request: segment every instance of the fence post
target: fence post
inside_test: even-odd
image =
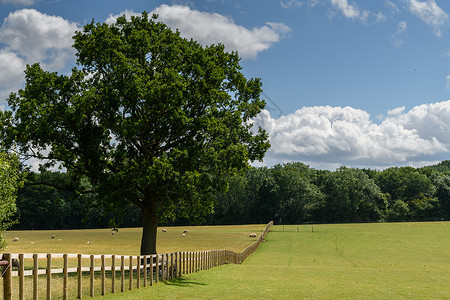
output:
[[[37,300],[38,298],[38,254],[33,254],[33,299]]]
[[[77,255],[78,261],[78,268],[77,272],[78,279],[78,283],[77,292],[78,290],[77,296],[80,300],[82,297],[82,255],[80,254]]]
[[[174,279],[174,253],[171,253],[171,279]]]
[[[153,265],[154,256],[152,255],[150,255],[150,286],[153,286],[153,275],[154,277],[153,267],[154,263]]]
[[[68,255],[64,253],[63,258],[64,263],[63,268],[63,299],[66,300],[68,297]],[[50,270],[50,278],[51,276],[51,268]]]
[[[140,256],[137,256],[137,289],[140,289]]]
[[[8,261],[8,265],[3,268],[6,268],[5,274],[3,276],[3,286],[4,292],[3,292],[5,300],[11,300],[12,298],[12,262],[11,255],[10,253],[7,253],[3,254],[3,259]]]
[[[166,279],[166,275],[165,270],[164,270],[166,266],[164,254],[161,254],[161,281],[167,280]]]
[[[112,255],[111,267],[112,277],[112,282],[111,293],[115,294],[115,280],[116,274],[115,255]]]
[[[133,269],[132,258],[134,257],[130,256],[129,257],[129,290],[132,290],[133,288]]]
[[[24,299],[24,254],[19,254],[19,299],[22,300]]]
[[[105,289],[106,291],[105,282],[106,273],[105,264],[105,256],[103,255],[101,255],[101,294],[102,296],[105,295]]]
[[[94,297],[94,255],[90,255],[90,296],[93,297]]]
[[[125,257],[123,256],[121,256],[121,292],[124,292],[124,287],[125,267],[124,268]]]
[[[156,263],[155,270],[156,274],[155,275],[156,283],[160,282],[159,281],[159,254],[156,254]]]
[[[147,255],[144,255],[143,260],[144,258],[144,265],[143,263],[144,271],[143,269],[144,281],[144,287],[147,287]]]

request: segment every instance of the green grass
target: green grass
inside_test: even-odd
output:
[[[281,299],[450,299],[450,222],[435,222],[430,223],[351,224],[333,225],[314,225],[313,233],[310,226],[283,226],[274,226],[259,250],[241,265],[228,265],[193,274],[149,288],[116,295],[108,295],[105,299]]]
[[[16,253],[69,253],[96,254],[139,255],[141,232],[142,228],[118,229],[120,231],[113,236],[110,229],[88,230],[42,231],[10,231],[3,233],[8,244],[8,248],[3,252]],[[158,232],[158,253],[169,253],[181,251],[201,251],[226,249],[240,252],[257,239],[247,237],[252,232],[260,233],[266,225],[246,225],[244,226],[203,226],[181,227],[166,227],[167,231],[163,233],[160,228]],[[52,299],[62,299],[62,277],[59,273],[52,276]],[[69,297],[74,298],[77,290],[75,273],[69,281]],[[39,277],[39,295],[43,297],[46,292],[46,275]],[[84,273],[83,297],[89,296],[89,273]],[[32,277],[25,277],[25,283],[26,295],[31,296],[33,282]],[[95,294],[99,295],[101,291],[100,274],[96,273],[95,288]],[[63,260],[54,258],[52,262],[53,268],[62,268]],[[32,259],[25,259],[25,269],[31,269],[33,264]],[[18,279],[14,276],[13,285],[13,291],[18,291]],[[77,259],[69,259],[69,267],[77,267]],[[46,262],[43,258],[39,263],[39,268],[45,268]],[[120,279],[116,278],[116,290],[120,291]],[[83,266],[89,266],[89,260],[83,259]],[[111,288],[111,281],[107,281],[107,293]],[[182,234],[185,229],[189,230],[184,238]],[[0,292],[4,288],[0,279]],[[96,266],[100,266],[100,260],[96,260]],[[134,289],[137,286],[135,272]],[[128,290],[128,274],[125,285]],[[16,237],[20,239],[16,242],[11,241]],[[118,256],[115,264],[120,265]],[[141,278],[141,286],[143,286],[143,278]],[[86,244],[89,240],[93,244]],[[56,236],[52,239],[52,235]]]

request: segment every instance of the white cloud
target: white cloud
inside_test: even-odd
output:
[[[12,51],[7,51],[3,49],[0,49],[0,82],[2,86],[8,87],[17,84],[17,82],[21,82],[24,78],[24,74],[23,72],[25,68],[25,63],[23,59],[19,57]]]
[[[193,38],[203,45],[208,45],[220,43],[224,44],[228,51],[238,51],[241,58],[256,58],[260,52],[268,49],[275,43],[279,41],[282,36],[292,30],[288,26],[282,23],[268,22],[265,25],[251,29],[235,24],[232,19],[216,13],[201,12],[190,8],[186,6],[181,6],[177,5],[171,6],[163,4],[151,12],[159,14],[159,19],[173,29],[178,29],[183,37],[188,38]],[[132,11],[125,11],[117,15],[110,15],[106,22],[113,23],[117,17],[125,14],[127,17],[138,14]]]
[[[34,0],[2,0],[3,5],[4,4],[8,4],[9,3],[15,5],[17,5],[26,6],[35,4],[36,1]]]
[[[69,58],[69,56],[73,56],[74,52],[71,46],[73,43],[72,37],[78,28],[76,23],[72,23],[60,17],[47,15],[33,9],[24,9],[10,13],[0,29],[0,38],[2,42],[8,46],[5,48],[16,53],[28,62],[40,62],[54,69],[59,69],[65,67],[65,64]]]
[[[441,28],[448,24],[449,18],[448,14],[441,8],[436,4],[435,0],[430,0],[423,2],[416,0],[409,0],[409,8],[411,12],[417,16],[423,21],[427,24],[433,27],[435,34],[439,37],[442,35]]]
[[[302,161],[314,166],[334,165],[361,166],[371,166],[382,167],[405,164],[419,164],[426,161],[436,161],[439,155],[448,154],[450,147],[450,101],[418,106],[405,113],[405,107],[394,108],[388,112],[388,117],[379,124],[374,123],[367,112],[349,107],[334,107],[326,106],[304,107],[294,113],[274,120],[268,111],[264,111],[256,118],[254,122],[266,129],[269,134],[272,146],[266,155],[265,164],[290,161]]]
[[[360,20],[364,22],[368,20],[367,19],[369,15],[369,11],[366,10],[362,11],[359,8],[357,4],[352,2],[350,3],[346,0],[330,0],[332,5],[336,8],[347,18]]]
[[[407,28],[407,22],[405,21],[400,21],[397,25],[397,27],[396,32],[391,35],[391,40],[393,44],[395,47],[399,47],[403,45],[404,43],[404,39],[406,34]]]
[[[400,21],[398,24],[397,29],[397,33],[402,33],[406,31],[407,29],[407,22],[405,21]]]
[[[303,5],[304,4],[300,1],[296,0],[281,0],[280,3],[280,5],[284,8],[299,7]]]
[[[381,22],[386,20],[387,19],[386,15],[381,12],[377,12],[379,13],[375,14],[375,22]]]
[[[389,0],[387,0],[385,1],[385,5],[389,10],[390,14],[396,14],[400,12],[400,10],[396,4]]]
[[[71,46],[73,43],[72,37],[78,28],[76,24],[68,21],[60,17],[47,15],[33,9],[23,9],[10,13],[4,20],[3,24],[0,28],[0,40],[3,46],[0,50],[0,101],[3,101],[10,92],[15,91],[20,88],[24,81],[24,71],[26,64],[31,64],[39,61],[43,67],[52,71],[59,71],[66,67],[68,62],[75,59],[74,50]]]
[[[450,75],[447,75],[446,78],[446,89],[449,90],[450,90]]]
[[[403,113],[405,109],[405,106],[401,106],[403,107],[398,107],[391,110],[388,110],[388,115],[393,116],[397,116]]]

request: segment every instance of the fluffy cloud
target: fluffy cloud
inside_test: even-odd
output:
[[[22,81],[24,76],[23,71],[25,67],[25,63],[23,59],[17,56],[14,52],[2,50],[0,50],[0,81],[3,86],[10,86],[14,85],[18,82]]]
[[[233,20],[222,15],[215,13],[202,12],[178,5],[170,6],[163,4],[151,12],[158,14],[161,21],[165,23],[173,29],[178,29],[183,37],[188,38],[193,38],[200,43],[204,45],[223,43],[228,51],[238,51],[241,58],[256,58],[259,52],[266,50],[273,44],[279,41],[282,36],[292,30],[283,23],[267,22],[265,25],[251,29],[235,24]],[[116,15],[112,15],[105,21],[112,24],[118,16],[125,14],[127,17],[138,14],[128,10]]]
[[[418,165],[427,161],[435,161],[439,155],[448,154],[450,147],[450,101],[418,106],[404,114],[405,107],[401,107],[388,111],[388,117],[379,124],[374,123],[367,112],[349,107],[333,107],[327,106],[305,107],[289,115],[274,119],[268,111],[264,111],[254,120],[255,124],[265,128],[269,134],[272,146],[266,156],[265,163],[270,164],[289,161],[302,161],[317,167],[334,167],[339,165],[384,167],[403,164]]]
[[[346,17],[355,20],[355,19],[363,21],[366,22],[369,15],[369,12],[365,10],[363,11],[360,10],[357,4],[353,3],[349,3],[348,0],[330,0],[332,5],[337,9]]]
[[[41,62],[52,68],[57,69],[64,67],[69,57],[75,53],[71,47],[73,43],[72,37],[78,28],[76,23],[72,23],[60,17],[47,15],[33,9],[24,9],[10,13],[0,29],[0,38],[2,42],[7,45],[6,49],[15,53],[19,56],[23,58],[28,62],[32,61]]]
[[[0,101],[5,99],[5,95],[9,94],[10,92],[18,89],[24,80],[24,71],[26,64],[40,62],[44,68],[49,69],[54,71],[58,71],[66,67],[68,62],[75,59],[74,52],[71,46],[73,44],[72,37],[76,29],[78,29],[77,24],[70,22],[60,17],[46,15],[33,9],[24,9],[10,13],[0,28],[0,40],[3,48],[0,48],[0,68],[2,71],[0,74]]]
[[[427,24],[433,27],[435,33],[439,38],[441,35],[441,28],[447,24],[449,19],[448,14],[444,11],[436,4],[435,0],[430,0],[423,2],[416,0],[409,0],[409,8],[411,12],[417,16],[423,21]]]

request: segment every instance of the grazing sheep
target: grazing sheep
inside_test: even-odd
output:
[[[115,227],[111,229],[113,232],[118,232],[118,228]]]
[[[58,242],[61,242],[63,240],[59,239],[58,238]]]
[[[88,241],[87,244],[92,244],[92,242],[90,241]]]
[[[34,242],[33,243],[32,241],[28,243],[34,245],[36,243]]]
[[[16,237],[11,241],[15,242],[20,240],[18,239],[20,238]]]
[[[167,230],[163,228],[162,231],[163,232],[167,232]]]
[[[253,238],[258,236],[255,234],[257,233],[252,233],[248,235],[250,236],[249,237]]]
[[[50,238],[54,239],[55,237],[55,235],[51,235],[53,236]]]
[[[185,237],[185,233],[183,233],[182,236]]]
[[[113,230],[112,235],[115,235],[115,232]]]
[[[188,230],[184,230],[183,233],[188,233]]]

